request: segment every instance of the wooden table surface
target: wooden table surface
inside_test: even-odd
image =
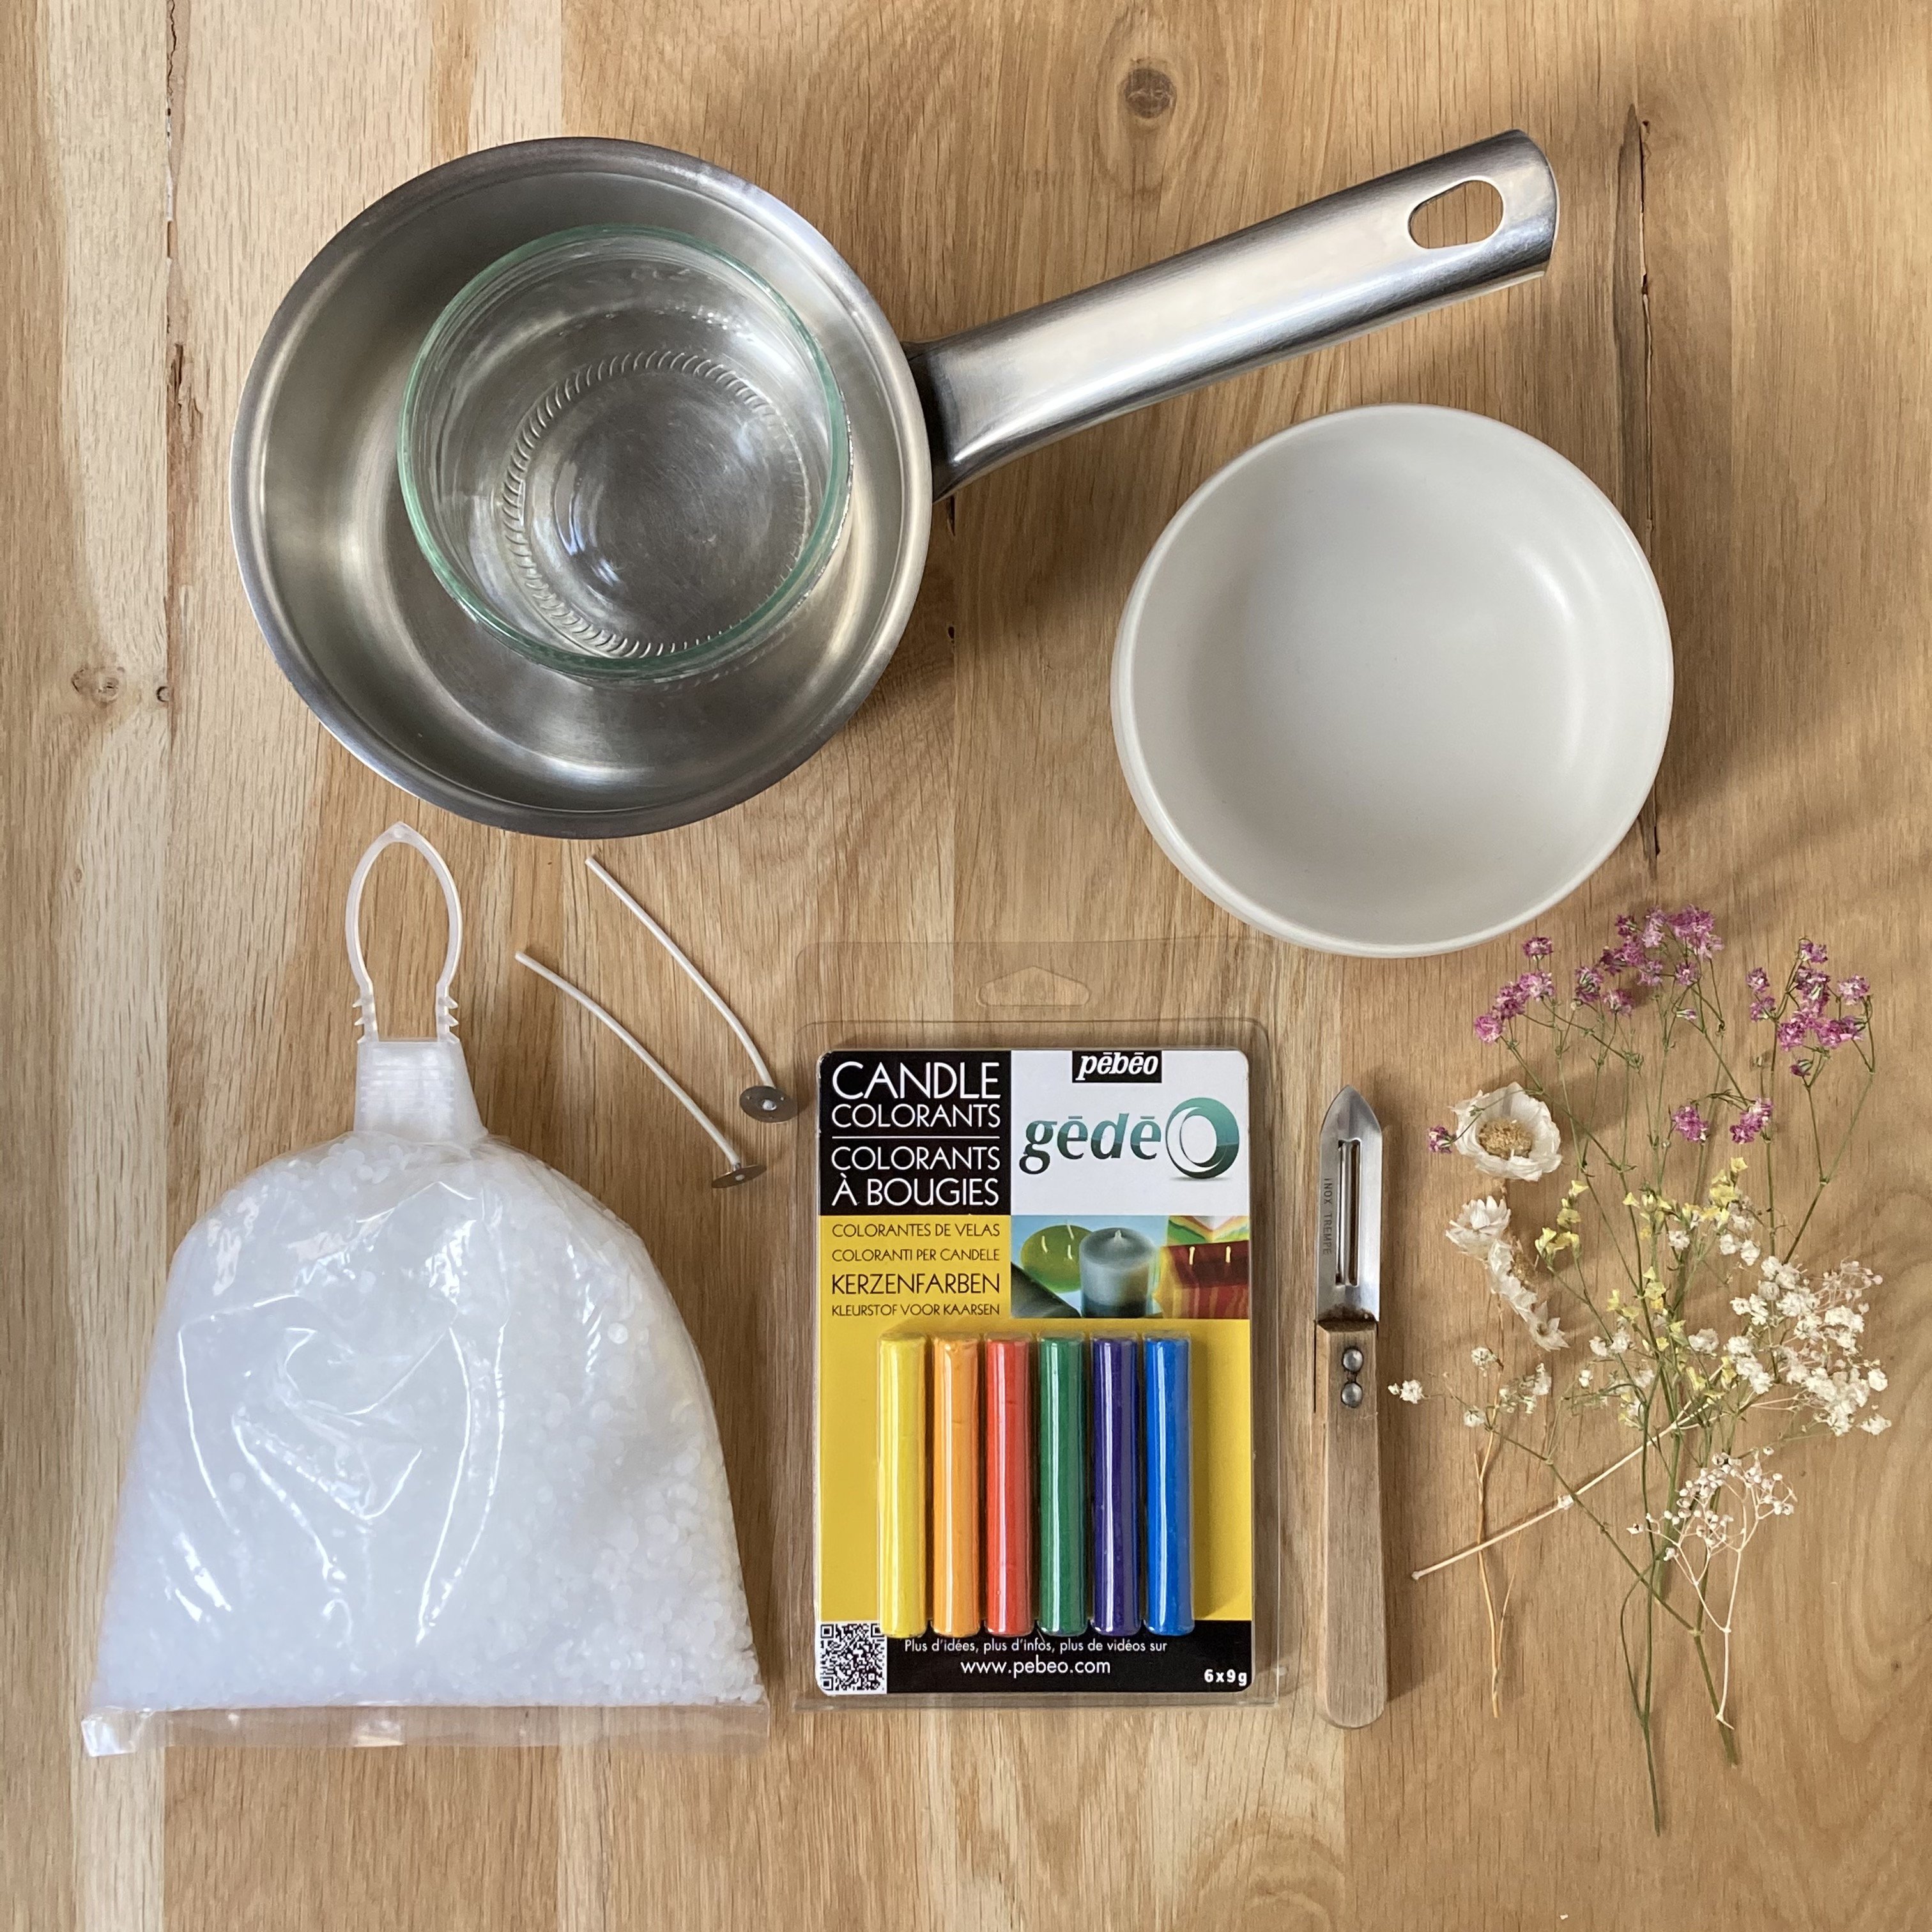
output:
[[[1927,1924],[1932,1894],[1932,1284],[1923,1102],[1932,971],[1932,18],[1919,0],[39,0],[0,26],[6,1096],[0,1286],[0,1922],[16,1929],[1130,1926],[1903,1928]],[[1549,925],[1570,948],[1654,897],[1712,907],[1753,958],[1817,932],[1880,988],[1887,1071],[1827,1244],[1888,1277],[1879,1315],[1898,1427],[1880,1443],[1826,1444],[1793,1459],[1801,1512],[1766,1546],[1738,1653],[1742,1768],[1730,1772],[1680,1670],[1660,1725],[1670,1832],[1653,1838],[1617,1661],[1610,1593],[1583,1532],[1522,1539],[1508,1563],[1513,1641],[1499,1718],[1489,1707],[1475,1580],[1466,1570],[1418,1586],[1412,1564],[1453,1546],[1471,1508],[1467,1446],[1425,1414],[1384,1417],[1394,1701],[1373,1728],[1343,1736],[1317,1719],[1301,1666],[1310,1465],[1299,1323],[1284,1390],[1283,1573],[1298,1643],[1271,1709],[1237,1713],[804,1716],[781,1576],[785,1475],[799,1414],[775,1329],[796,1266],[788,1177],[714,1196],[710,1152],[638,1069],[507,964],[515,942],[576,966],[714,1100],[741,1078],[724,1032],[592,902],[575,853],[420,808],[329,741],[286,686],[252,625],[230,558],[225,449],[256,341],[285,287],[318,246],[365,204],[470,147],[561,130],[622,136],[698,152],[760,182],[801,209],[852,262],[908,336],[946,330],[1144,263],[1238,224],[1511,124],[1550,154],[1564,194],[1558,250],[1542,282],[1112,424],[971,486],[938,518],[923,594],[876,694],[826,752],[771,792],[684,832],[607,850],[797,1076],[796,960],[824,939],[1156,938],[1235,928],[1168,868],[1130,806],[1107,726],[1108,646],[1140,559],[1202,478],[1280,427],[1338,406],[1388,399],[1491,413],[1577,463],[1620,502],[1653,556],[1674,628],[1678,706],[1652,837],[1634,834]],[[343,1754],[184,1751],[92,1763],[79,1754],[98,1593],[152,1324],[171,1246],[248,1169],[346,1124],[351,1034],[339,909],[355,854],[399,814],[446,853],[466,894],[470,950],[458,988],[485,1118],[585,1184],[644,1234],[668,1277],[708,1369],[725,1442],[748,1593],[775,1700],[768,1748],[749,1760],[667,1759],[597,1750]],[[1343,1076],[1371,1093],[1394,1136],[1390,1373],[1432,1374],[1468,1339],[1474,1291],[1437,1232],[1463,1184],[1419,1151],[1420,1131],[1489,1066],[1468,1019],[1514,956],[1508,944],[1412,964],[1357,964],[1281,950],[1272,1024],[1282,1132],[1276,1154],[1284,1252],[1306,1232],[1302,1136]],[[382,970],[420,979],[440,928],[427,890],[393,861],[376,908],[418,923]],[[1468,809],[1532,814],[1503,743],[1472,747]]]

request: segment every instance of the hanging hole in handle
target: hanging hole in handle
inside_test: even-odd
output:
[[[1034,1007],[1066,1008],[1085,1005],[1091,996],[1083,983],[1037,966],[1028,966],[982,986],[977,994],[980,1004],[988,1007]]]
[[[1425,201],[1412,212],[1408,224],[1410,236],[1419,246],[1432,249],[1472,244],[1488,239],[1502,224],[1504,212],[1502,196],[1494,186],[1485,179],[1464,182]]]

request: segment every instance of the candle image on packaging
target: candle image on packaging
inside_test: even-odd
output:
[[[1078,1337],[1048,1336],[1037,1343],[1038,1626],[1043,1632],[1072,1636],[1084,1631],[1088,1625],[1086,1470],[1087,1454],[1085,1343]]]
[[[928,1629],[928,1576],[927,1343],[922,1336],[892,1336],[880,1343],[878,1387],[879,1509],[878,1577],[880,1628],[889,1636],[920,1636]]]
[[[1126,1226],[1101,1228],[1088,1234],[1080,1244],[1078,1255],[1082,1312],[1090,1318],[1129,1318],[1144,1316],[1148,1311],[1152,1282],[1158,1256],[1158,1248],[1146,1235]]]
[[[999,1636],[1026,1635],[1034,1629],[1032,1396],[1032,1342],[1022,1337],[988,1340],[984,1348],[986,1629]]]
[[[1252,1699],[1268,1683],[1258,1676],[1255,1402],[1252,1243],[1248,1057],[1228,1047],[986,1048],[838,1046],[818,1062],[814,1679],[820,1694],[854,1703],[918,1699],[1013,1702]]]
[[[944,1636],[970,1636],[980,1630],[980,1346],[976,1340],[940,1336],[932,1343],[932,1627]]]
[[[1185,1635],[1193,1626],[1192,1560],[1192,1456],[1189,1342],[1185,1338],[1163,1336],[1147,1340],[1143,1348],[1144,1450],[1145,1467],[1146,1628],[1158,1635]]]
[[[1129,1636],[1141,1629],[1141,1548],[1138,1398],[1136,1343],[1130,1340],[1100,1338],[1092,1343],[1092,1526],[1093,1627],[1104,1635]]]

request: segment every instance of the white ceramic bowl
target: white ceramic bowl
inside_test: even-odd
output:
[[[1668,733],[1673,678],[1667,619],[1642,550],[1609,500],[1574,466],[1540,442],[1484,416],[1426,406],[1385,406],[1344,412],[1299,424],[1250,450],[1208,479],[1172,519],[1142,567],[1120,624],[1113,668],[1116,744],[1139,812],[1171,860],[1208,896],[1252,926],[1307,947],[1378,957],[1436,954],[1478,944],[1530,920],[1572,892],[1618,845],[1648,794]]]

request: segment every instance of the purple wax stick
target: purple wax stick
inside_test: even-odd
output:
[[[1138,1350],[1132,1340],[1096,1340],[1090,1346],[1093,1379],[1092,1430],[1093,1623],[1096,1630],[1106,1635],[1132,1635],[1141,1628]]]

